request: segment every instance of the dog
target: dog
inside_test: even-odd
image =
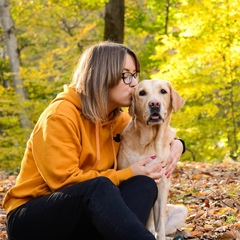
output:
[[[164,167],[170,154],[170,146],[176,135],[176,131],[170,125],[172,112],[176,112],[184,106],[185,102],[178,92],[173,87],[171,83],[166,81],[156,79],[154,80],[144,80],[134,87],[131,106],[129,108],[129,113],[132,118],[123,130],[121,138],[121,142],[117,159],[118,159],[118,169],[122,169],[141,159],[147,158],[151,156],[156,156],[155,160],[151,161],[152,164],[157,161],[161,162]],[[169,189],[171,185],[170,179],[163,174],[161,178],[161,182],[158,185],[158,197],[153,207],[148,220],[147,227],[155,236],[157,240],[166,240],[166,235],[172,233],[184,224],[187,214],[187,210],[183,205],[179,208],[173,205],[167,204]]]

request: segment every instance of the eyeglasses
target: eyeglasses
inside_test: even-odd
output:
[[[129,85],[132,83],[133,77],[134,77],[138,82],[140,73],[138,72],[133,73],[133,74],[130,72],[126,72],[122,73],[122,79],[124,83],[124,84]]]

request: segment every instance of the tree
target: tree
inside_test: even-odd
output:
[[[0,158],[0,168],[13,169],[19,166],[25,147],[27,141],[33,127],[27,129],[22,127],[19,120],[20,114],[25,113],[33,126],[36,122],[40,114],[62,88],[64,83],[68,83],[79,56],[85,46],[99,41],[103,39],[103,32],[102,27],[104,22],[103,17],[104,4],[107,0],[44,0],[40,1],[18,0],[12,0],[9,6],[15,25],[14,33],[17,39],[17,46],[20,62],[20,76],[22,81],[22,85],[26,91],[27,100],[18,100],[12,80],[10,81],[8,87],[4,85],[0,86],[0,143],[1,147]],[[3,79],[8,79],[12,75],[12,71],[4,59],[0,59],[1,72]],[[0,32],[0,40],[3,36],[3,32],[1,27]],[[5,46],[1,44],[0,48],[5,49]],[[21,109],[24,105],[24,111]],[[9,59],[9,55],[5,57]]]
[[[17,101],[20,103],[26,100],[27,98],[24,89],[23,85],[23,81],[21,77],[20,68],[20,64],[18,50],[17,39],[15,35],[15,29],[14,25],[9,9],[8,5],[7,0],[0,0],[0,14],[1,24],[3,29],[5,42],[6,42],[7,52],[9,56],[9,60],[12,74],[12,78],[15,92],[16,92],[17,96]],[[20,118],[20,123],[22,128],[26,128],[30,126],[30,123],[25,111],[23,107],[22,109],[23,110],[19,112]]]
[[[124,0],[109,0],[105,7],[105,21],[104,36],[104,40],[111,40],[119,43],[123,43],[124,37]]]
[[[210,160],[221,160],[225,157],[230,157],[233,159],[239,159],[240,155],[239,143],[240,141],[239,121],[240,109],[239,110],[240,98],[239,89],[240,83],[239,64],[240,60],[239,51],[240,35],[238,30],[240,26],[238,19],[238,5],[236,0],[229,0],[218,2],[210,0],[197,1],[199,2],[187,1],[180,1],[178,11],[174,18],[175,20],[168,35],[157,35],[156,37],[159,41],[156,54],[152,58],[161,63],[159,72],[152,77],[164,78],[173,82],[176,87],[185,96],[186,102],[184,112],[176,117],[176,124],[180,129],[179,133],[186,141],[188,150],[191,154],[193,160],[197,159]]]

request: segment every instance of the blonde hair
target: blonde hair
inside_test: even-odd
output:
[[[135,53],[129,48],[122,44],[112,42],[108,41],[104,41],[104,42],[97,44],[91,46],[84,51],[79,60],[76,68],[72,78],[71,86],[75,87],[78,93],[80,100],[82,104],[82,112],[86,118],[90,119],[93,122],[100,121],[98,122],[103,122],[107,119],[108,115],[108,94],[109,90],[118,84],[121,79],[121,75],[123,71],[126,55],[129,54],[133,57],[136,67],[136,72],[140,72],[140,64],[138,59]],[[113,110],[113,117],[118,116],[122,108],[118,108]]]

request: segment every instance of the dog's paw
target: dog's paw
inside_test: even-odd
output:
[[[177,236],[172,239],[173,240],[183,240],[185,239],[181,236]]]
[[[184,240],[184,238],[183,237],[178,235],[179,236],[173,237],[175,238],[170,237],[166,237],[166,240]]]
[[[167,207],[167,214],[166,231],[166,235],[169,235],[175,233],[178,229],[180,230],[183,226],[185,222],[187,215],[188,212],[186,207],[184,206],[180,206],[168,204]]]

